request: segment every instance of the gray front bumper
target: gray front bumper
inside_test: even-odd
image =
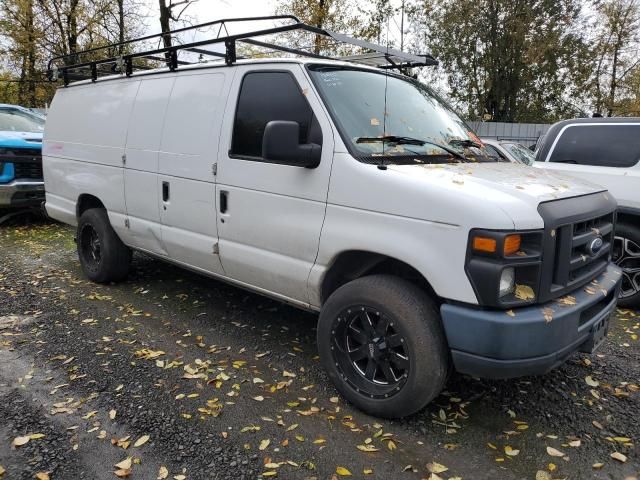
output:
[[[487,378],[507,378],[544,373],[564,362],[575,351],[591,351],[603,333],[601,329],[607,327],[608,318],[615,309],[622,276],[619,268],[610,263],[605,271],[591,283],[568,294],[576,299],[573,305],[562,303],[557,299],[543,304],[512,309],[512,316],[501,310],[485,310],[457,305],[443,304],[441,310],[444,327],[456,370],[475,376]]]
[[[35,180],[14,180],[5,184],[0,184],[0,208],[6,207],[38,206],[44,199],[45,195],[44,182]]]

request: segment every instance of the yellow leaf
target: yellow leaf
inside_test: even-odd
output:
[[[272,471],[267,471],[262,474],[263,477],[272,477],[277,476],[277,471],[271,470]]]
[[[585,381],[587,384],[588,385],[592,387],[597,387],[599,384],[599,382],[591,377],[592,376],[587,376],[586,378],[585,376]]]
[[[116,464],[115,463],[115,467],[121,470],[127,470],[131,469],[132,465],[132,457],[127,457],[126,459]]]
[[[175,480],[185,480],[186,478],[186,476],[181,474],[177,475],[176,475],[172,478]]]
[[[150,438],[149,435],[143,435],[134,443],[134,447],[139,447],[147,443]]]
[[[542,470],[538,470],[540,471],[537,471],[535,479],[538,480],[552,480],[552,476],[547,472]]]
[[[254,400],[260,402],[262,402],[264,399],[264,397],[260,395],[260,396],[253,397]]]
[[[6,471],[2,465],[0,465],[0,477],[6,473]]]
[[[168,469],[164,466],[161,466],[158,474],[157,480],[164,480],[168,478],[169,473]]]
[[[39,480],[50,480],[50,477],[48,473],[46,472],[39,472],[35,474],[36,479]]]
[[[348,469],[344,467],[338,466],[336,469],[336,473],[341,476],[352,476],[352,474]]]
[[[332,397],[329,399],[331,403],[337,403],[339,402],[339,398],[337,397]]]
[[[109,414],[109,418],[112,420],[114,420],[116,418],[116,414],[117,414],[116,410],[110,410]]]
[[[364,469],[363,472],[364,475],[369,475],[374,473],[373,469]]]
[[[601,469],[604,465],[604,463],[599,462],[592,464],[592,468],[597,469]]]
[[[526,285],[516,284],[515,293],[514,292],[515,297],[521,300],[532,300],[535,298],[535,294],[533,290],[530,286]]]
[[[265,464],[264,467],[268,469],[276,469],[280,467],[280,464],[271,462]]]
[[[269,446],[270,442],[270,440],[269,439],[265,439],[261,441],[259,446],[259,450],[263,451],[264,450]]]
[[[392,451],[396,449],[397,448],[395,442],[394,442],[391,440],[390,439],[387,443],[387,445],[388,449]]]
[[[357,449],[364,452],[376,452],[380,450],[380,449],[372,445],[357,445]]]
[[[445,466],[436,462],[432,462],[427,464],[427,468],[429,472],[434,473],[441,473],[447,471],[448,471],[448,467]]]
[[[296,435],[295,438],[300,442],[304,442],[305,440],[305,438],[301,435]]]
[[[509,456],[516,456],[518,455],[520,451],[516,449],[512,449],[512,447],[508,445],[504,447],[505,454]]]
[[[549,455],[555,457],[563,457],[566,455],[565,454],[558,450],[552,447],[548,446],[547,446],[546,450]]]
[[[117,477],[122,478],[128,477],[131,473],[131,470],[129,469],[120,469],[115,471],[114,472],[114,473]]]
[[[622,463],[624,463],[627,461],[627,457],[623,454],[619,452],[614,452],[610,454],[610,457]]]
[[[285,370],[284,372],[283,370],[283,376],[286,377],[291,378],[295,378],[296,376],[296,374],[289,372]]]
[[[554,463],[549,463],[547,467],[550,472],[556,471],[557,467]]]
[[[32,440],[40,439],[45,437],[45,435],[41,433],[35,433],[37,434],[33,434],[29,435],[29,438]]]
[[[613,437],[613,438],[616,442],[625,443],[631,442],[631,439],[627,437]],[[32,438],[33,440],[33,437]]]
[[[576,448],[581,446],[581,440],[573,440],[573,441],[568,442],[569,446]]]
[[[13,440],[12,444],[14,447],[26,445],[30,440],[30,436],[20,436],[22,437],[17,437]]]
[[[326,443],[326,440],[321,438],[315,440],[314,439],[313,444],[322,444]]]
[[[287,431],[291,431],[297,428],[298,426],[298,424],[293,424],[289,426],[286,430]]]

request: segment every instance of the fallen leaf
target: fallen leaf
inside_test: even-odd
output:
[[[573,441],[568,442],[569,446],[576,448],[574,447],[580,447],[581,445],[581,440],[575,440]]]
[[[516,284],[515,293],[514,292],[515,297],[521,300],[532,300],[535,298],[535,294],[533,290],[530,286],[526,285]]]
[[[186,476],[181,474],[177,475],[174,475],[173,479],[176,480],[185,480],[186,478]]]
[[[352,476],[352,474],[348,469],[344,467],[338,466],[336,469],[336,473],[341,476]]]
[[[448,467],[445,466],[436,462],[431,462],[426,465],[427,468],[429,472],[434,473],[441,473],[447,471],[448,471]]]
[[[619,452],[614,452],[610,454],[610,457],[622,463],[624,463],[627,461],[627,457],[623,454]]]
[[[599,462],[592,464],[592,468],[597,469],[601,469],[604,465],[604,463]]]
[[[150,438],[150,436],[148,435],[143,435],[134,443],[134,447],[139,447],[147,443]]]
[[[357,449],[364,452],[376,452],[380,450],[380,449],[372,445],[357,445]]]
[[[363,472],[364,475],[370,475],[374,473],[373,469],[364,469]]]
[[[169,473],[168,469],[164,466],[161,466],[158,473],[157,480],[164,480],[168,478]]]
[[[114,420],[116,418],[116,414],[117,414],[116,410],[110,410],[109,414],[109,418],[112,420]]]
[[[504,447],[505,454],[509,456],[517,456],[520,452],[520,450],[514,449],[512,449],[512,447],[508,445]]]
[[[29,437],[32,440],[40,439],[45,437],[45,435],[41,433],[37,433],[33,434],[30,434]]]
[[[552,447],[548,446],[547,446],[546,450],[549,455],[555,457],[563,457],[566,455],[565,454],[558,450]]]
[[[0,465],[0,476],[4,475],[6,472],[5,468]]]
[[[335,403],[334,404],[339,402],[339,398],[337,397],[330,397],[330,399],[329,399],[331,403]]]
[[[597,387],[599,384],[599,382],[598,381],[593,379],[591,376],[587,376],[586,378],[585,376],[585,381],[589,386],[593,387]]]
[[[50,480],[50,477],[48,473],[46,472],[39,472],[35,474],[35,478],[38,480]]]
[[[538,480],[552,480],[552,477],[550,473],[542,470],[540,470],[536,472],[536,475],[535,479]]]
[[[270,442],[269,438],[261,441],[259,446],[259,450],[263,451],[264,450],[269,446]]]
[[[255,399],[253,400],[260,402],[261,402],[265,399],[264,398],[263,396],[257,396],[252,398]]]
[[[114,471],[114,473],[117,477],[122,478],[128,477],[131,473],[131,469],[121,469]]]
[[[25,445],[26,444],[30,441],[30,436],[21,436],[15,438],[12,443],[12,446],[16,447]]]
[[[132,466],[132,457],[127,457],[126,459],[114,465],[117,468],[121,470],[130,470]]]

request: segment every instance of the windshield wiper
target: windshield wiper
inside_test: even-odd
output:
[[[359,137],[354,141],[357,143],[369,143],[380,142],[398,145],[423,145],[427,144],[435,146],[460,159],[464,161],[469,161],[463,154],[448,146],[440,144],[436,142],[409,137],[390,135],[386,136],[376,137]]]
[[[453,139],[448,142],[448,143],[452,145],[461,147],[465,148],[472,147],[478,148],[482,148],[482,145],[479,143],[469,139]]]

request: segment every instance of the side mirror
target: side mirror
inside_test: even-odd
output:
[[[275,163],[310,168],[314,168],[319,165],[321,157],[321,146],[313,143],[305,144],[299,144],[299,134],[300,126],[297,122],[291,121],[278,121],[269,121],[265,128],[262,147],[262,156],[264,160]]]

